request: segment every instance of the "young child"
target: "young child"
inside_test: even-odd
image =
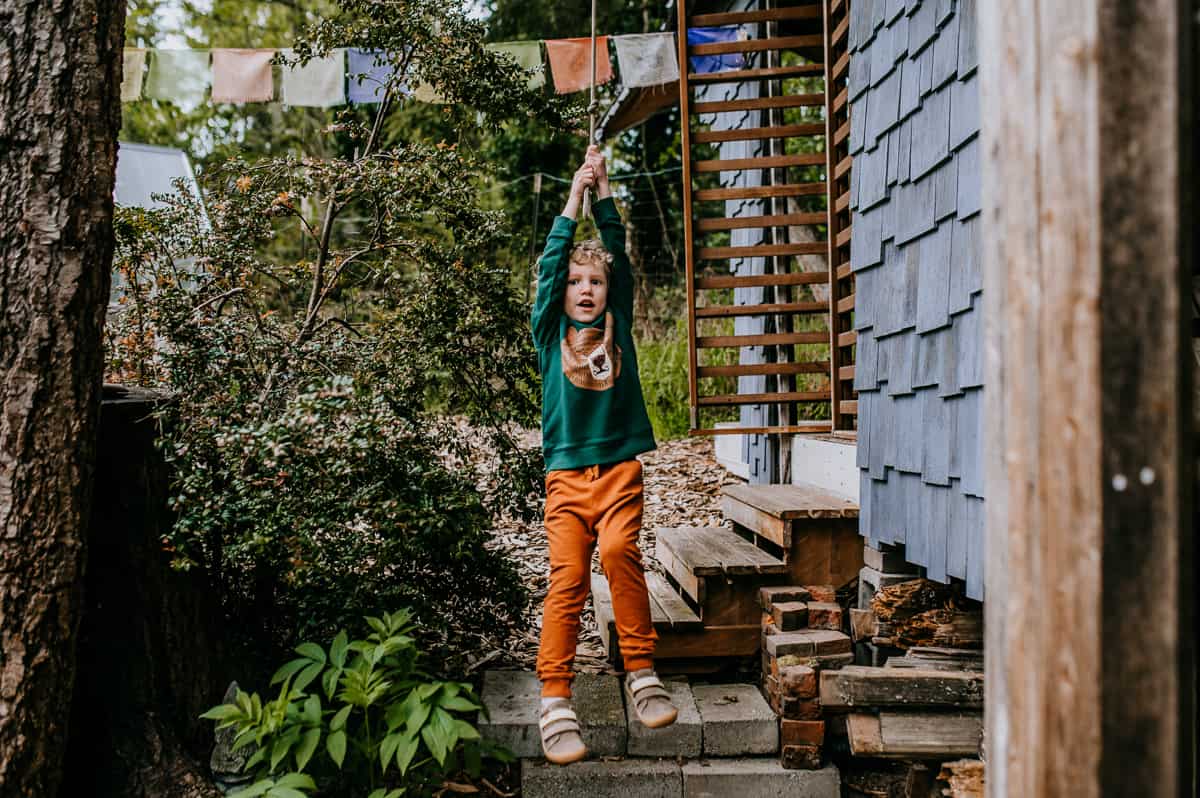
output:
[[[652,668],[656,634],[651,623],[648,595],[638,542],[643,510],[642,466],[635,455],[656,448],[643,400],[631,332],[634,290],[630,265],[625,252],[625,229],[612,199],[604,158],[594,144],[574,177],[565,209],[554,221],[541,259],[532,326],[543,382],[543,447],[547,470],[545,523],[551,568],[549,589],[545,600],[537,672],[542,685],[541,736],[546,760],[563,765],[586,756],[577,718],[569,703],[580,614],[590,589],[590,563],[594,546],[599,545],[600,561],[610,585],[620,647],[624,658],[626,696],[640,721],[650,729],[666,726],[675,721],[677,711]],[[591,209],[602,241],[590,240],[573,246],[577,213],[585,191],[595,186],[598,198]]]

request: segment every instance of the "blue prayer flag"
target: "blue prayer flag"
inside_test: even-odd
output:
[[[690,56],[690,60],[694,73],[710,73],[742,69],[746,63],[742,53],[732,53],[734,54]],[[738,41],[741,26],[731,25],[727,26],[691,28],[687,30],[688,46],[693,45]]]

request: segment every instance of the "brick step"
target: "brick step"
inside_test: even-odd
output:
[[[851,500],[814,486],[792,484],[766,485],[737,484],[723,487],[722,510],[725,518],[733,522],[734,532],[750,543],[785,562],[790,581],[797,584],[829,584],[840,586],[854,580],[863,564],[863,544],[858,532],[859,506]]]

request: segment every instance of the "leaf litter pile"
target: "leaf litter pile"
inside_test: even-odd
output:
[[[646,569],[662,573],[662,567],[654,557],[656,529],[664,527],[717,526],[725,524],[720,509],[720,489],[724,485],[742,481],[716,463],[713,440],[706,438],[685,438],[659,442],[657,450],[638,456],[643,463],[645,504],[640,544]],[[497,523],[490,546],[505,553],[517,566],[521,579],[529,588],[531,599],[527,609],[528,629],[512,638],[492,643],[489,650],[481,650],[468,657],[469,669],[512,668],[534,670],[540,636],[542,604],[547,591],[549,571],[547,538],[541,518],[528,522],[507,515]],[[576,671],[593,673],[612,672],[605,658],[590,597],[582,614],[575,666]],[[540,446],[540,433],[537,429],[515,432],[524,446]],[[602,573],[597,555],[593,554],[592,571]],[[484,461],[487,456],[482,447],[476,450]]]

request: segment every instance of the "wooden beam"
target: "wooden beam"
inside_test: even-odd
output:
[[[691,165],[691,90],[687,69],[687,0],[679,0],[676,4],[676,28],[679,33],[676,37],[678,63],[684,65],[679,83],[680,99],[680,129],[682,157],[683,211],[688,350],[689,429],[696,429],[699,425],[699,409],[697,403],[697,377],[696,322],[695,318],[696,298],[693,217],[693,199]]]
[[[848,666],[839,670],[823,671],[820,676],[820,702],[823,708],[885,707],[903,706],[956,707],[967,709],[983,709],[984,681],[982,673],[880,667]]]
[[[979,3],[980,107],[986,110],[982,127],[985,342],[986,578],[988,793],[993,798],[1174,796],[1192,791],[1194,553],[1189,505],[1193,489],[1183,299],[1196,179],[1183,152],[1186,103],[1194,102],[1195,70],[1179,49],[1191,36],[1193,10],[1175,0],[1019,0],[1014,4]]]
[[[909,759],[946,759],[959,756],[978,755],[983,729],[983,719],[981,713],[885,712],[879,714],[853,713],[847,716],[847,727],[851,752],[856,756]]]

